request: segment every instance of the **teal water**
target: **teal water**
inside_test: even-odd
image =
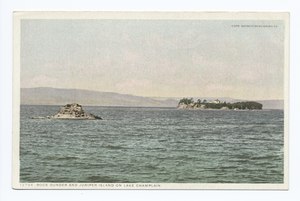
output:
[[[58,111],[59,106],[21,106],[20,153],[20,182],[97,182],[101,183],[116,182],[120,183],[127,182],[134,183],[138,182],[155,183],[283,183],[283,110],[255,111],[248,111],[178,110],[171,108],[137,108],[115,107],[83,107],[87,111],[102,117],[105,120],[69,120],[33,119],[29,117],[53,115]]]

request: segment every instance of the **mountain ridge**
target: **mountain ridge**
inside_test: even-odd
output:
[[[40,87],[35,88],[21,88],[21,105],[64,105],[67,103],[71,103],[75,102],[79,103],[83,105],[98,106],[115,106],[138,107],[175,107],[178,105],[178,101],[183,97],[146,97],[128,94],[122,94],[114,92],[105,92],[89,90],[81,89],[68,89],[62,88]],[[256,102],[262,103],[264,109],[283,109],[283,100],[259,100]],[[206,99],[209,100],[213,100],[218,99],[222,101],[230,102],[234,102],[243,101],[242,99],[237,99],[226,97],[195,97],[195,100],[199,98],[202,100]]]

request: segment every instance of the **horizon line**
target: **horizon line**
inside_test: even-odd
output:
[[[276,98],[264,99],[248,99],[242,98],[224,97],[218,97],[196,96],[182,96],[178,97],[158,96],[146,96],[130,94],[122,93],[118,92],[106,91],[100,91],[88,89],[72,88],[68,88],[50,87],[20,87],[20,89],[27,89],[44,88],[54,89],[69,90],[80,90],[93,92],[104,93],[112,93],[124,95],[128,95],[137,97],[152,98],[179,98],[177,99],[186,98],[210,98],[214,99],[225,98],[239,100],[257,101],[264,101],[279,100],[284,101],[284,98],[280,99]]]

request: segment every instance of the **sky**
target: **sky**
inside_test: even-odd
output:
[[[21,88],[44,87],[82,89],[128,94],[151,97],[227,97],[252,100],[275,99],[283,99],[284,95],[284,25],[282,21],[242,21],[220,20],[101,20],[61,20],[53,19],[31,20],[27,19],[21,21]]]

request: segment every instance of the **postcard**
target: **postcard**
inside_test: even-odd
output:
[[[289,13],[271,12],[90,12],[14,11],[13,122],[13,189],[265,189],[288,190],[288,177],[289,49]]]

